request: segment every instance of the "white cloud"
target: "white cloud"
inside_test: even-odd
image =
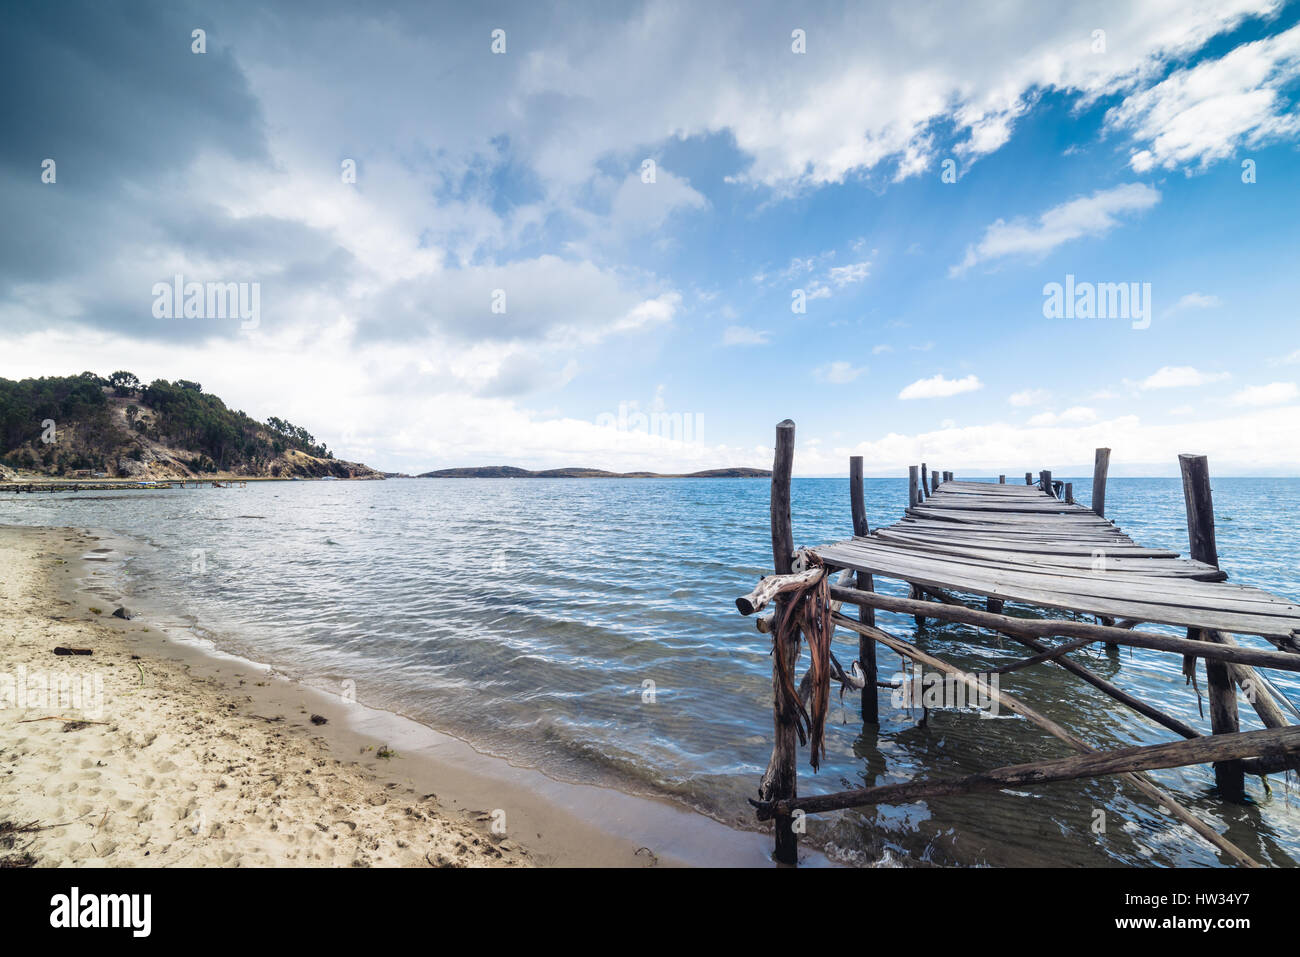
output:
[[[1300,390],[1294,382],[1276,382],[1265,385],[1248,387],[1234,394],[1231,400],[1234,405],[1257,406],[1275,405],[1293,400],[1300,396]]]
[[[855,367],[846,361],[834,361],[816,369],[814,374],[822,381],[832,384],[845,384],[854,380],[867,371],[864,367]]]
[[[904,400],[947,397],[980,389],[982,385],[978,377],[973,374],[960,379],[947,379],[941,373],[934,376],[913,382],[900,391],[898,398]]]
[[[1043,404],[1050,399],[1051,394],[1048,390],[1040,389],[1026,389],[1012,394],[1009,399],[1010,404],[1017,407],[1037,406]]]
[[[829,279],[837,287],[842,287],[849,284],[860,282],[866,279],[870,272],[870,262],[860,262],[844,266],[832,267],[829,271]]]
[[[1031,417],[1027,424],[1032,427],[1040,427],[1065,424],[1080,424],[1094,421],[1098,418],[1095,410],[1087,407],[1077,406],[1067,409],[1061,413],[1043,412]]]
[[[987,228],[979,243],[968,246],[963,261],[949,269],[950,276],[959,276],[977,264],[1009,256],[1023,256],[1040,259],[1062,244],[1086,236],[1103,236],[1119,224],[1121,215],[1143,211],[1155,205],[1161,199],[1158,190],[1144,184],[1134,183],[1096,191],[1088,196],[1081,196],[1047,210],[1034,221],[1022,218],[1009,222],[999,219]]]
[[[1145,390],[1199,386],[1231,378],[1229,373],[1207,373],[1190,366],[1164,366],[1138,384],[1139,388]]]
[[[643,183],[639,171],[628,175],[621,183],[611,201],[610,216],[616,228],[624,228],[639,232],[657,229],[676,211],[688,209],[701,209],[708,205],[707,200],[686,181],[659,166],[654,183]]]
[[[1019,474],[1030,468],[1079,469],[1079,474],[1091,474],[1094,448],[1112,448],[1111,475],[1130,473],[1135,467],[1148,474],[1178,475],[1177,455],[1190,451],[1209,455],[1212,475],[1255,474],[1264,469],[1295,469],[1300,463],[1300,417],[1292,406],[1247,410],[1217,418],[1198,418],[1164,424],[1145,423],[1137,415],[1125,415],[1084,424],[1033,428],[1011,422],[996,422],[910,434],[890,433],[856,445],[810,451],[800,448],[796,454],[797,474],[846,474],[849,455],[863,455],[871,474],[906,475],[906,467],[917,462],[946,463],[945,467]],[[1259,435],[1268,435],[1271,441],[1259,442]]]
[[[737,345],[764,345],[768,343],[771,335],[769,331],[759,330],[737,325],[733,325],[726,328],[723,338],[723,344],[728,346]]]
[[[872,350],[872,354],[875,355],[892,352],[894,351],[892,346],[887,344],[876,344]]]
[[[1183,295],[1169,310],[1169,314],[1192,309],[1206,309],[1221,306],[1222,302],[1216,295],[1194,292]]]
[[[1130,164],[1135,171],[1196,165],[1200,170],[1245,148],[1253,148],[1300,133],[1300,118],[1288,88],[1300,77],[1300,25],[1279,34],[1238,46],[1219,58],[1176,71],[1153,87],[1133,93],[1108,112],[1105,125],[1111,130],[1124,129],[1146,146],[1131,153]]]

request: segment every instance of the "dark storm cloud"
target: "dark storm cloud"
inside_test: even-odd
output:
[[[272,170],[261,108],[233,51],[242,31],[201,9],[176,3],[86,2],[23,5],[9,10],[0,41],[0,91],[4,104],[4,134],[0,141],[0,191],[8,227],[0,235],[0,297],[12,302],[38,285],[60,302],[80,302],[78,322],[148,337],[179,341],[233,333],[238,327],[179,321],[160,322],[152,315],[153,283],[172,279],[141,261],[179,255],[189,260],[243,264],[225,269],[237,275],[189,276],[187,280],[261,282],[263,318],[283,314],[299,292],[341,290],[353,265],[352,256],[317,229],[266,215],[235,218],[219,204],[231,200],[228,183],[207,183],[193,172],[198,157],[213,156],[244,164],[239,168]],[[28,301],[29,319],[8,321],[10,335],[42,328],[51,320]],[[40,179],[45,158],[55,160],[58,180],[51,186]],[[206,29],[206,53],[192,52],[192,30]]]
[[[182,4],[112,2],[56,3],[11,5],[0,38],[0,89],[5,100],[5,134],[0,143],[0,165],[38,181],[40,160],[52,156],[59,164],[60,182],[75,190],[111,189],[124,180],[147,184],[170,171],[186,167],[201,150],[215,149],[246,160],[267,157],[259,108],[239,67],[210,18]],[[207,54],[191,53],[191,31],[196,28],[207,28]]]

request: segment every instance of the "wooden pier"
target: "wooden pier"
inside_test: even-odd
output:
[[[1263,669],[1300,672],[1300,605],[1261,590],[1232,583],[1218,564],[1208,466],[1204,456],[1180,455],[1191,555],[1142,546],[1103,516],[1110,449],[1097,449],[1091,508],[1074,501],[1073,484],[1054,480],[1050,471],[1026,472],[1026,484],[956,481],[952,472],[911,466],[905,516],[893,525],[870,531],[864,506],[862,457],[850,458],[851,538],[796,551],[789,509],[795,426],[788,419],[777,426],[770,509],[774,572],[735,604],[747,616],[773,603],[773,614],[756,619],[759,630],[773,636],[774,747],[754,804],[759,820],[774,820],[776,861],[797,864],[797,821],[808,814],[879,803],[896,803],[1104,775],[1120,775],[1218,850],[1226,864],[1259,866],[1252,858],[1146,778],[1145,770],[1211,763],[1221,800],[1243,801],[1245,775],[1300,770],[1300,731],[1283,712],[1296,710],[1264,676]],[[965,778],[923,780],[798,798],[798,745],[808,744],[810,764],[816,770],[831,678],[861,691],[864,724],[878,723],[876,644],[991,699],[1069,745],[1075,757],[991,769]],[[1059,667],[1180,737],[1169,743],[1103,752],[998,688],[997,676],[1036,665]],[[1198,659],[1204,662],[1212,734],[1206,735],[1087,669],[1067,654],[1094,643],[1152,649],[1182,657],[1184,675],[1195,681]],[[1027,658],[988,673],[970,674],[875,625],[876,610],[972,625],[1026,646]],[[1065,612],[1069,618],[1022,618],[1003,614],[1006,601]],[[837,630],[855,638],[858,659],[844,669],[831,648]],[[1238,718],[1239,697],[1255,709],[1265,729],[1241,733]],[[873,582],[879,576],[908,584],[908,599],[877,594]],[[1265,638],[1274,648],[1238,646],[1232,634]],[[1143,623],[1185,628],[1186,638],[1143,628]],[[809,652],[808,670],[796,688],[795,674],[805,643]],[[843,605],[857,606],[857,617],[845,615]]]

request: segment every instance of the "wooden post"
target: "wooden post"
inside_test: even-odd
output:
[[[1064,484],[1064,490],[1065,502],[1068,504],[1074,504],[1073,487],[1072,481]]]
[[[940,482],[938,471],[931,473],[931,496],[938,489]]]
[[[865,675],[861,704],[864,724],[879,725],[878,703],[876,646],[874,639],[859,633],[858,660]],[[850,487],[853,528],[855,537],[864,537],[870,534],[864,501],[863,480],[863,460],[861,456],[852,456],[850,460]],[[874,590],[872,574],[859,571],[855,574],[857,590],[869,592]],[[862,624],[875,627],[875,609],[866,605],[859,605],[859,620]]]
[[[999,475],[999,484],[1006,484],[1006,478],[1005,474],[1001,474],[1003,475]]]
[[[1033,484],[1032,473],[1028,471],[1025,475],[1025,484],[1028,486]]]
[[[1052,478],[1052,474],[1050,470],[1040,470],[1040,479],[1043,489],[1046,493],[1055,497],[1053,489]]]
[[[930,491],[927,468],[927,464],[923,462],[920,467],[921,473],[921,488],[923,495],[923,499],[929,495]]]
[[[1218,567],[1217,548],[1211,490],[1208,471],[1208,459],[1204,456],[1181,454],[1179,458],[1184,494],[1191,559]],[[1217,734],[1234,733],[1239,730],[1236,687],[1226,662],[1205,658],[1212,733]],[[1221,798],[1239,803],[1244,800],[1244,773],[1240,760],[1214,763],[1215,774]],[[1188,638],[1207,640],[1209,638],[1198,629],[1188,629]]]
[[[794,550],[791,511],[791,480],[795,434],[795,423],[787,418],[776,426],[776,442],[771,484],[770,515],[774,568],[777,574],[792,573]],[[787,701],[779,676],[779,667],[774,654],[773,669],[774,714],[774,749],[759,793],[765,795],[780,795],[787,800],[797,797],[797,744],[795,718],[797,702]],[[797,840],[790,815],[782,815],[775,820],[775,858],[780,864],[797,865]],[[786,655],[786,665],[792,675],[797,662],[798,647],[793,644]],[[786,599],[776,599],[778,617],[784,612]]]
[[[919,502],[919,466],[909,466],[909,507],[915,507]]]
[[[1002,615],[1004,612],[1004,600],[993,597],[988,597],[986,601],[986,608],[989,613]]]
[[[853,523],[853,533],[855,537],[866,537],[869,533],[864,500],[863,473],[863,456],[850,456],[850,489],[851,511]]]
[[[1105,516],[1105,494],[1109,461],[1111,450],[1107,448],[1098,448],[1095,452],[1095,458],[1092,493],[1092,509],[1100,518]]]

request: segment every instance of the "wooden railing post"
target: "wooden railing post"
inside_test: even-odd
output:
[[[1006,484],[1006,477],[1004,473],[999,476],[999,484]]]
[[[922,500],[930,496],[930,490],[927,467],[927,464],[923,462],[920,467],[921,475],[921,480],[920,485],[922,493]]]
[[[1033,484],[1032,472],[1025,472],[1025,483],[1028,487]]]
[[[1107,448],[1098,448],[1095,452],[1095,458],[1092,493],[1092,510],[1100,517],[1105,517],[1105,498],[1108,467],[1111,450]]]
[[[1218,567],[1218,560],[1213,507],[1207,457],[1183,454],[1179,458],[1185,502],[1191,559]],[[1236,687],[1229,666],[1224,661],[1205,658],[1212,733],[1217,734],[1234,733],[1239,730],[1239,722]],[[1244,771],[1240,761],[1224,761],[1213,764],[1221,798],[1239,803],[1244,800]],[[1198,629],[1188,629],[1188,638],[1208,640],[1209,636]]]
[[[792,573],[794,548],[791,512],[791,481],[795,434],[795,423],[788,418],[777,425],[770,500],[770,519],[774,569],[777,574]],[[780,677],[780,666],[774,655],[781,653],[779,648],[773,654],[774,738],[773,754],[759,794],[767,800],[797,797],[797,747],[795,719],[797,702],[787,701]],[[775,858],[780,864],[797,865],[797,840],[789,814],[775,819]],[[798,645],[792,642],[786,653],[785,666],[792,675],[798,659]],[[779,597],[776,601],[776,622],[781,620],[787,600]]]
[[[909,507],[916,507],[919,503],[919,466],[909,466]]]
[[[878,725],[879,721],[878,704],[876,647],[874,639],[859,634],[858,660],[865,675],[865,682],[862,692],[862,712],[864,724]],[[852,456],[850,460],[850,494],[854,537],[864,537],[870,534],[864,499],[863,476],[863,460],[861,456]],[[858,571],[856,575],[856,586],[858,590],[869,592],[874,591],[874,582],[870,573]],[[865,605],[859,605],[859,620],[862,624],[875,627],[875,609]]]
[[[1074,504],[1073,486],[1072,482],[1066,482],[1064,486],[1064,499],[1067,504]]]

